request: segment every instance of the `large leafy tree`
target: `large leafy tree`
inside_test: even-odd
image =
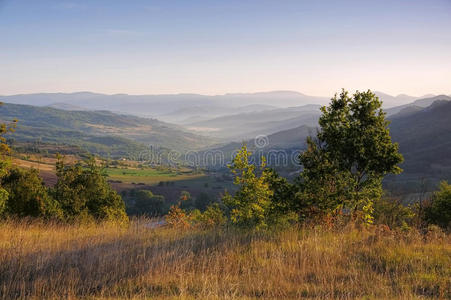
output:
[[[354,212],[359,210],[363,211],[367,221],[371,223],[372,201],[380,197],[382,193],[382,178],[389,173],[397,174],[401,172],[399,165],[403,160],[402,155],[398,153],[398,145],[391,141],[388,126],[389,122],[385,118],[385,114],[381,107],[382,103],[376,95],[370,91],[364,92],[357,92],[351,96],[344,89],[339,96],[335,95],[329,106],[321,108],[322,114],[319,120],[320,129],[315,139],[308,138],[308,149],[299,156],[304,169],[301,174],[303,191],[303,201],[311,204],[316,209],[320,211],[331,211],[343,208],[347,208]]]

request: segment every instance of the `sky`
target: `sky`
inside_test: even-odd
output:
[[[119,93],[140,94],[193,93],[214,95],[227,93],[284,90],[298,91],[310,95],[329,96],[343,88],[353,91],[371,89],[395,95],[402,93],[417,96],[428,94],[451,94],[451,0],[302,1],[274,0],[173,1],[109,0],[0,0],[0,95],[43,92],[65,92],[88,91],[112,94]]]

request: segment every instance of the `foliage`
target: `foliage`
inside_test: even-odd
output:
[[[301,175],[303,196],[301,200],[308,206],[312,205],[320,211],[330,212],[344,208],[350,209],[353,214],[357,211],[362,212],[367,223],[372,223],[372,200],[380,198],[382,191],[382,178],[389,173],[397,174],[402,171],[397,165],[402,162],[402,156],[398,152],[398,145],[391,140],[385,115],[381,108],[382,103],[375,94],[370,91],[364,92],[356,92],[351,98],[344,89],[338,98],[336,94],[328,107],[321,107],[322,115],[319,121],[320,129],[315,140],[308,138],[308,150],[301,154],[300,159],[304,169]]]
[[[9,195],[7,191],[2,187],[0,187],[0,217],[5,213],[7,205],[8,197]]]
[[[196,209],[201,211],[201,212],[205,211],[210,204],[214,201],[210,196],[210,195],[205,192],[201,192],[198,196],[192,198],[189,192],[182,191],[180,197],[179,196],[180,202],[180,206],[181,208],[189,211],[191,210],[195,210]]]
[[[7,173],[7,169],[9,166],[9,162],[5,159],[5,155],[10,153],[11,150],[9,146],[6,141],[5,135],[11,132],[14,132],[17,123],[17,119],[15,119],[8,124],[4,123],[0,123],[0,157],[1,155],[0,164],[0,179],[4,177]],[[6,211],[8,198],[8,191],[4,187],[0,186],[0,217]],[[0,106],[4,105],[0,101]]]
[[[27,216],[36,217],[55,218],[60,219],[62,216],[62,212],[57,202],[48,194],[48,190],[39,176],[38,170],[34,169],[25,170],[17,168],[9,170],[8,175],[2,178],[2,185],[8,193],[8,199],[6,205],[6,210],[8,214],[22,217]]]
[[[210,143],[210,139],[193,134],[154,119],[112,113],[107,111],[67,111],[52,108],[6,103],[0,111],[0,119],[2,120],[20,117],[21,120],[14,137],[19,141],[36,141],[38,137],[41,142],[46,143],[66,144],[80,147],[98,155],[106,156],[110,153],[114,157],[119,158],[125,156],[142,158],[149,153],[147,144],[158,144],[164,148],[184,150],[195,148],[200,145],[206,145]],[[147,130],[151,127],[151,131]]]
[[[139,215],[156,216],[160,216],[166,213],[168,209],[166,205],[164,196],[160,195],[154,195],[151,191],[147,190],[140,190],[135,193],[134,198],[134,211],[133,209],[134,214]]]
[[[6,140],[5,136],[7,133],[14,132],[18,121],[14,118],[9,124],[3,123],[0,124],[0,155],[4,155],[10,153],[11,150],[9,146],[6,142]],[[2,104],[4,103],[0,102],[0,106],[4,105]]]
[[[223,210],[218,203],[214,203],[209,205],[204,212],[200,212],[199,210],[195,210],[191,212],[190,217],[193,224],[198,227],[207,228],[212,228],[224,225],[228,221],[224,214]]]
[[[266,181],[269,186],[269,188],[272,192],[270,205],[268,213],[271,219],[272,226],[275,227],[283,228],[291,225],[299,220],[299,215],[295,213],[298,209],[301,202],[297,200],[299,196],[299,185],[288,181],[287,179],[281,176],[273,169],[267,169],[263,171],[266,173]]]
[[[120,223],[126,223],[128,218],[125,212],[125,206],[121,197],[111,188],[102,172],[102,168],[98,166],[93,158],[87,161],[84,167],[80,164],[69,166],[65,165],[63,160],[60,156],[56,165],[58,180],[53,190],[54,197],[60,203],[66,218],[71,219],[76,219],[82,216],[87,215],[93,216],[95,219],[116,221]]]
[[[264,157],[260,166],[262,172],[260,176],[257,175],[255,166],[249,160],[251,154],[247,149],[246,145],[243,145],[241,149],[234,158],[232,163],[229,167],[234,177],[234,184],[239,186],[239,190],[232,196],[228,193],[223,197],[223,201],[230,210],[230,216],[232,223],[242,227],[254,227],[258,229],[267,227],[271,220],[270,210],[271,206],[271,199],[273,192],[270,188],[268,181],[269,172],[264,172],[265,164]]]
[[[438,191],[434,193],[431,203],[425,209],[425,218],[428,223],[438,225],[444,229],[447,230],[451,229],[451,185],[444,181],[440,185],[440,187]]]
[[[179,205],[175,205],[171,206],[168,213],[165,218],[167,224],[171,226],[172,227],[181,228],[185,228],[185,229],[190,227],[190,219],[186,212],[182,209],[181,209]]]
[[[406,206],[396,199],[382,197],[374,202],[374,224],[384,224],[392,228],[400,228],[408,226],[411,226],[415,217],[415,213],[410,206]]]

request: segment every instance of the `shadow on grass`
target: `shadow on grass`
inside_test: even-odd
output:
[[[38,298],[104,296],[132,296],[137,293],[144,293],[148,296],[169,295],[176,296],[179,292],[177,284],[169,280],[162,285],[152,285],[146,283],[143,287],[133,286],[132,282],[150,276],[183,276],[176,273],[184,269],[179,266],[184,264],[194,268],[196,258],[209,256],[225,248],[247,247],[252,241],[261,237],[247,234],[238,234],[231,238],[232,233],[221,231],[196,231],[175,233],[169,238],[163,240],[157,236],[153,236],[147,232],[143,237],[138,233],[116,237],[106,242],[98,243],[88,241],[86,245],[77,245],[71,250],[49,251],[40,250],[24,256],[17,254],[0,255],[0,297],[5,299],[16,298]]]

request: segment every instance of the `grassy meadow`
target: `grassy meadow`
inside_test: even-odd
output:
[[[168,168],[138,167],[138,163],[133,161],[123,162],[124,166],[116,167],[108,167],[104,169],[110,180],[127,184],[136,183],[148,185],[155,185],[161,182],[188,181],[198,181],[205,182],[206,177],[205,174],[193,172],[191,169],[185,168],[180,169]],[[15,157],[12,161],[13,165],[28,169],[33,168],[39,170],[41,175],[48,184],[53,185],[56,181],[55,168],[56,158],[51,158],[34,155],[30,155],[27,159]],[[65,163],[72,164],[76,162],[78,158],[70,155],[65,157]]]
[[[362,298],[369,299],[402,299],[451,298],[451,238],[436,229],[423,235],[414,230],[407,232],[395,232],[376,226],[370,229],[343,228],[339,230],[330,230],[319,227],[303,228],[292,228],[277,232],[239,231],[232,229],[202,230],[198,229],[152,228],[150,219],[134,219],[126,229],[106,224],[76,225],[51,224],[33,220],[9,221],[0,223],[0,299],[41,299],[116,299],[120,298],[151,299],[263,299],[325,298],[346,299]]]
[[[132,168],[106,168],[106,173],[109,179],[116,181],[120,181],[124,183],[140,183],[148,185],[153,185],[157,184],[162,181],[166,182],[188,180],[190,180],[204,177],[205,175],[200,173],[196,174],[188,170],[163,169],[145,168]]]

